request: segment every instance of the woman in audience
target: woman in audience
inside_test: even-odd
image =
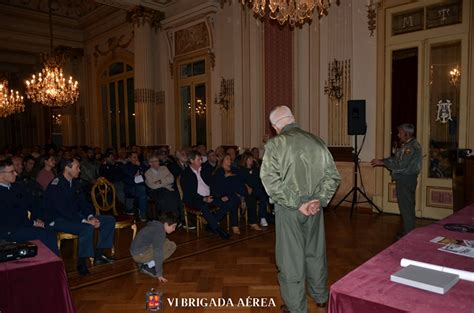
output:
[[[230,154],[225,154],[220,166],[216,169],[215,174],[213,194],[217,197],[227,197],[232,204],[230,211],[230,224],[231,224],[233,233],[237,235],[240,234],[240,230],[238,226],[238,211],[242,198],[246,196],[246,190],[242,179],[232,167],[232,162]]]
[[[51,181],[55,178],[56,174],[55,172],[56,160],[54,155],[46,155],[43,159],[43,167],[38,173],[36,179],[37,183],[40,185],[43,190],[47,190],[46,189]]]
[[[268,224],[266,217],[268,202],[268,197],[262,184],[260,177],[259,168],[256,164],[253,154],[250,152],[245,152],[242,156],[240,163],[240,173],[245,184],[248,195],[245,199],[247,205],[249,217],[249,224],[255,224],[257,220],[257,200],[259,203],[259,209],[260,225],[267,228]]]

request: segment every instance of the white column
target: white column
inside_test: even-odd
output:
[[[159,37],[154,35],[162,16],[161,12],[139,6],[129,12],[129,17],[134,27],[134,56],[135,76],[134,80],[135,98],[136,140],[136,144],[145,146],[157,144],[157,128],[154,122],[156,117],[155,80],[154,72],[155,66],[154,46],[153,41]]]

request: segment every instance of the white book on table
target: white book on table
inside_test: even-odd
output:
[[[391,281],[440,294],[445,294],[450,288],[456,284],[459,279],[459,275],[439,271],[435,270],[412,265],[410,265],[391,275]]]

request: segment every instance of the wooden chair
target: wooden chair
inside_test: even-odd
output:
[[[58,232],[57,235],[57,243],[58,249],[60,252],[62,240],[74,240],[73,245],[74,243],[73,253],[73,257],[75,260],[77,255],[78,249],[78,238],[80,238],[76,235],[64,232]]]
[[[137,231],[137,227],[134,220],[132,216],[123,215],[119,215],[117,212],[115,202],[116,204],[115,195],[115,187],[107,179],[103,177],[99,177],[96,182],[93,186],[91,192],[91,196],[94,207],[96,211],[96,215],[99,215],[104,212],[111,212],[114,216],[116,218],[115,229],[121,229],[130,227],[133,231],[132,240],[135,238]],[[115,251],[114,247],[112,247],[112,255],[114,255]]]
[[[201,210],[194,208],[191,207],[185,204],[184,205],[184,215],[185,219],[186,231],[189,232],[189,214],[194,215],[196,218],[196,229],[197,235],[199,238],[203,224],[207,224],[207,221],[205,219]],[[176,184],[180,195],[181,201],[183,198],[183,192],[182,187],[180,181],[180,177],[178,176],[176,180]],[[229,232],[230,225],[230,221],[229,214],[227,214],[227,229]],[[219,208],[211,206],[210,209],[211,212],[214,212]]]

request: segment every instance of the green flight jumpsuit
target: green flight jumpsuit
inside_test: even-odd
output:
[[[283,128],[280,134],[267,142],[260,175],[271,202],[275,204],[276,226],[276,260],[279,271],[278,276],[282,297],[287,307],[292,313],[307,312],[305,285],[307,282],[310,295],[317,303],[324,303],[328,300],[327,277],[327,268],[323,208],[327,206],[334,194],[340,182],[340,176],[330,153],[323,141],[319,138],[301,129],[295,124],[289,124]],[[321,211],[313,216],[306,216],[297,210],[303,203],[314,199],[319,199],[321,204]]]
[[[396,183],[396,193],[400,212],[403,220],[404,228],[404,235],[415,228],[416,221],[415,208],[415,198],[418,174],[420,173],[421,167],[422,155],[421,146],[415,138],[412,138],[395,151],[395,155],[383,160],[384,166],[390,170],[393,179]]]

